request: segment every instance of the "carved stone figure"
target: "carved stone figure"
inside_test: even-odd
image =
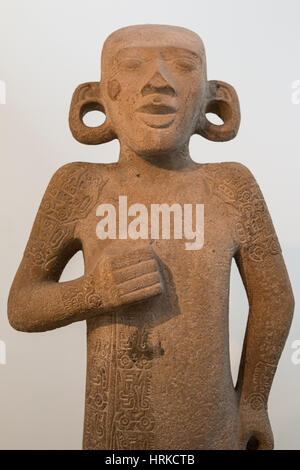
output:
[[[161,25],[140,25],[123,28],[110,35],[103,46],[101,82],[82,83],[74,92],[69,118],[72,134],[80,143],[100,144],[116,138],[120,141],[120,157],[118,163],[106,164],[77,162],[65,165],[54,174],[42,200],[22,261],[11,288],[8,306],[9,321],[16,330],[40,332],[87,320],[87,375],[83,449],[243,449],[248,448],[272,449],[273,439],[267,408],[269,391],[291,322],[294,302],[289,280],[279,245],[265,201],[251,172],[240,163],[195,163],[189,155],[189,139],[195,133],[214,141],[227,141],[236,136],[240,121],[239,102],[235,91],[228,83],[207,80],[204,45],[198,35],[184,28]],[[228,318],[230,271],[233,258],[237,263],[249,300],[249,315],[237,385],[233,384],[230,368]],[[79,250],[84,253],[85,271],[83,277],[67,282],[58,282],[68,260]],[[100,110],[106,114],[105,124],[92,128],[84,125],[83,116],[91,110]],[[187,244],[188,234],[202,217],[205,231],[199,235],[198,245]],[[150,214],[152,205],[161,213],[161,226],[153,227],[152,215],[146,225],[145,210]],[[217,114],[225,122],[220,126],[210,123],[205,115],[210,112]],[[189,227],[183,216],[191,218],[193,224]],[[122,218],[118,209],[122,202]],[[181,222],[186,228],[183,237]]]

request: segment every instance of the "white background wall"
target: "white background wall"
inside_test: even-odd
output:
[[[213,143],[196,136],[191,139],[191,153],[194,160],[201,162],[240,161],[250,168],[258,180],[267,202],[279,237],[296,297],[295,319],[281,360],[270,397],[270,413],[277,449],[300,449],[300,366],[292,363],[292,342],[300,338],[300,325],[297,302],[299,291],[299,234],[300,104],[292,104],[292,83],[300,78],[300,4],[298,0],[213,0],[168,1],[164,0],[108,0],[0,0],[0,79],[6,83],[6,104],[0,104],[1,206],[1,295],[0,340],[6,341],[7,365],[0,365],[0,449],[77,449],[81,447],[85,378],[85,323],[79,323],[47,333],[29,334],[16,332],[9,326],[6,315],[6,304],[8,292],[22,255],[39,203],[51,176],[57,168],[68,162],[77,161],[111,162],[117,160],[119,147],[117,141],[97,147],[82,146],[73,139],[68,128],[68,111],[72,92],[79,83],[99,80],[101,47],[105,39],[114,29],[131,24],[156,23],[184,26],[197,32],[203,39],[206,46],[209,78],[227,81],[236,88],[241,102],[242,122],[238,137],[230,143]],[[247,314],[247,301],[235,266],[232,275],[231,306],[231,343],[233,376],[236,374]],[[79,276],[83,269],[78,255],[65,270],[64,280]]]

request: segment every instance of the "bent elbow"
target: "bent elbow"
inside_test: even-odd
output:
[[[21,290],[17,292],[12,288],[9,295],[7,306],[7,315],[9,323],[11,327],[18,331],[25,332],[35,332],[40,331],[39,329],[33,320],[32,316],[30,313],[28,296]]]
[[[21,332],[32,332],[36,331],[33,326],[32,322],[27,318],[25,314],[24,315],[20,312],[17,312],[13,305],[12,305],[8,307],[8,309],[7,314],[9,323],[13,329],[14,329]]]
[[[21,332],[31,332],[35,331],[31,328],[31,326],[28,322],[24,321],[21,319],[16,317],[16,315],[10,314],[8,314],[8,317],[9,323],[13,329],[14,329]]]
[[[293,319],[295,303],[294,297],[293,293],[291,289],[289,289],[282,298],[277,305],[278,313],[282,323],[282,324],[286,326],[284,327],[289,329]]]
[[[22,315],[22,313],[20,314],[16,314],[16,312],[12,309],[8,309],[8,319],[9,323],[13,329],[17,330],[17,331],[29,333],[38,332],[43,332],[47,330],[43,325],[38,324],[34,322],[29,318],[28,318],[26,314]]]

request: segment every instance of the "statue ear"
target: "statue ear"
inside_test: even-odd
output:
[[[77,141],[85,144],[94,145],[108,142],[116,138],[116,135],[107,116],[105,122],[99,126],[95,127],[88,127],[83,122],[84,115],[90,111],[98,110],[105,113],[105,111],[101,95],[101,82],[88,82],[78,86],[73,94],[69,115],[69,124],[72,134]]]
[[[201,114],[196,132],[206,138],[213,141],[227,141],[233,139],[236,135],[238,131],[240,123],[240,110],[238,97],[233,87],[225,82],[217,81],[209,81],[208,83],[206,99],[204,105],[203,111]],[[224,124],[220,125],[216,125],[208,121],[205,113],[213,113],[219,116],[223,120]]]

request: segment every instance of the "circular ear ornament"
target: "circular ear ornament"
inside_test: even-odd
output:
[[[228,141],[234,138],[238,131],[240,123],[240,110],[238,97],[233,87],[225,82],[217,81],[209,81],[207,95],[202,115],[199,120],[196,132],[197,133],[210,140],[219,142],[224,141]],[[208,120],[206,116],[207,113],[215,113],[224,123],[220,125],[215,125]]]
[[[76,140],[82,143],[90,145],[95,145],[111,141],[116,138],[116,135],[107,116],[103,124],[96,127],[89,127],[84,124],[83,118],[88,112],[97,110],[103,112],[105,115],[105,110],[101,98],[101,93],[100,82],[90,82],[79,85],[76,89],[73,95],[70,108],[69,117],[69,124],[72,134]]]

